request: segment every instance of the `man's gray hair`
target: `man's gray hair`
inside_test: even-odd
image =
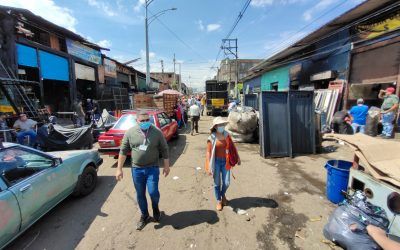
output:
[[[357,99],[357,104],[364,104],[364,100],[362,98],[358,98],[360,99]]]
[[[149,116],[148,112],[147,112],[144,110],[140,110],[139,115],[142,116]]]

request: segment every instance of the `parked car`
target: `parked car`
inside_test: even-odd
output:
[[[100,136],[98,140],[100,148],[98,149],[101,153],[112,156],[117,156],[119,153],[119,149],[121,141],[126,131],[137,124],[136,115],[140,110],[133,110],[131,111],[127,111],[123,114],[112,128],[105,133]],[[174,138],[178,137],[178,125],[176,121],[168,116],[164,111],[158,110],[147,110],[150,116],[150,120],[157,128],[161,130],[163,134],[167,141],[169,141]]]
[[[83,196],[87,195],[93,191],[96,185],[97,179],[97,170],[103,161],[98,152],[94,150],[83,150],[56,152],[46,153],[27,147],[20,145],[0,142],[0,250],[17,237],[59,203],[71,194],[75,196]]]

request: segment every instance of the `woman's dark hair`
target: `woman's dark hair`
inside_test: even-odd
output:
[[[216,127],[214,127],[210,130],[210,134],[214,133],[218,132],[217,131]]]

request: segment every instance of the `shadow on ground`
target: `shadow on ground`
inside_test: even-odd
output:
[[[166,226],[172,226],[173,228],[178,230],[197,225],[204,223],[213,224],[217,223],[219,220],[218,216],[216,212],[211,210],[196,210],[192,211],[185,211],[176,213],[171,215],[167,215],[163,212],[163,214],[160,223],[153,228],[160,229]]]
[[[234,209],[238,209],[247,210],[251,208],[257,208],[261,207],[270,208],[276,208],[280,205],[273,199],[264,198],[256,197],[241,197],[243,198],[239,198],[230,200],[228,205]]]
[[[99,176],[96,189],[92,193],[85,197],[81,198],[76,198],[70,197],[66,199],[59,204],[37,222],[24,233],[10,244],[6,249],[75,249],[96,217],[106,217],[109,215],[100,210],[114,188],[116,183],[115,177],[111,176]]]

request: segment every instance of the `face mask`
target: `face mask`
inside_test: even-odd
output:
[[[225,129],[224,127],[217,127],[217,132],[222,133],[226,130]]]
[[[139,125],[142,130],[148,130],[151,125],[151,122],[147,121],[148,122],[141,122]]]

